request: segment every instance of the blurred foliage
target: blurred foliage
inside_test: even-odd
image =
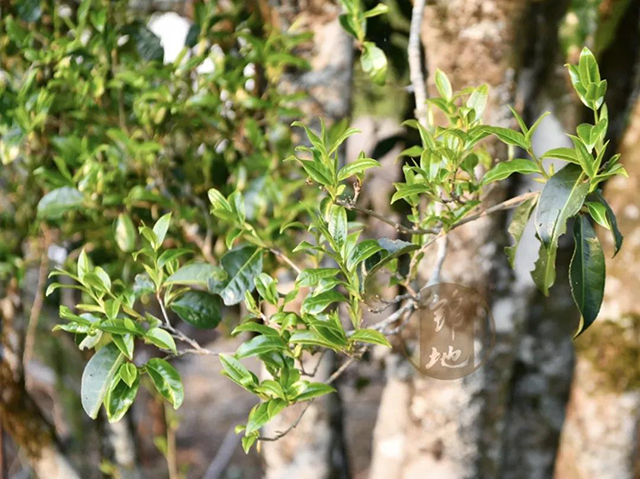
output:
[[[21,278],[24,271],[23,246],[26,236],[38,236],[41,222],[59,230],[68,250],[81,242],[101,253],[93,257],[109,270],[133,267],[115,248],[119,223],[136,224],[159,217],[162,212],[173,211],[180,220],[171,238],[178,244],[197,235],[208,240],[224,232],[209,216],[205,193],[213,186],[231,192],[230,183],[249,197],[247,215],[268,229],[267,218],[295,217],[298,201],[314,193],[297,181],[288,181],[290,167],[281,161],[292,146],[289,122],[300,114],[295,106],[301,95],[285,93],[276,87],[287,70],[306,67],[306,63],[291,52],[309,36],[283,34],[270,28],[245,1],[225,2],[225,9],[214,2],[195,2],[193,23],[185,47],[175,61],[164,64],[162,43],[146,26],[146,20],[130,8],[127,1],[84,0],[80,3],[20,0],[3,12],[0,30],[0,146],[2,195],[0,213],[0,275]]]

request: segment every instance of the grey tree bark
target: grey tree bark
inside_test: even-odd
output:
[[[612,246],[608,231],[598,231],[607,256],[607,279],[604,302],[598,321],[575,342],[578,350],[576,369],[556,471],[556,479],[584,479],[596,477],[604,479],[634,479],[640,474],[640,464],[638,458],[640,423],[640,308],[636,297],[640,280],[634,269],[628,266],[635,264],[640,254],[640,211],[638,207],[637,194],[640,181],[640,156],[637,145],[640,140],[640,102],[637,101],[619,150],[630,178],[615,178],[606,185],[605,194],[618,219],[619,226],[625,237],[623,248],[615,258],[611,260]]]
[[[374,440],[374,457],[370,477],[374,479],[422,477],[427,470],[430,478],[499,478],[505,457],[505,428],[518,342],[532,293],[530,281],[511,272],[503,256],[505,217],[493,216],[470,224],[452,234],[442,273],[442,282],[455,282],[472,287],[484,295],[492,308],[496,329],[496,345],[489,361],[479,370],[464,379],[440,381],[411,373],[401,359],[391,356],[388,369],[388,381],[381,404]],[[490,124],[505,126],[512,118],[506,105],[513,104],[521,61],[522,24],[530,2],[499,1],[433,1],[426,7],[423,34],[429,73],[439,67],[449,75],[455,88],[488,83],[492,88],[485,121]],[[489,201],[498,201],[507,193],[503,190],[494,192]],[[493,144],[493,155],[500,158],[505,153]],[[429,277],[429,268],[424,276]]]

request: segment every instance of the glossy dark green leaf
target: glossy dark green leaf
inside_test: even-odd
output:
[[[235,354],[236,358],[239,359],[260,355],[275,351],[283,351],[287,350],[287,345],[281,337],[261,335],[255,337],[248,341],[240,345]]]
[[[88,362],[83,372],[81,383],[81,402],[84,410],[92,419],[96,419],[97,415],[107,393],[112,381],[125,357],[114,343],[109,343],[97,352]]]
[[[277,304],[278,300],[278,293],[276,287],[277,283],[273,278],[265,273],[262,273],[256,277],[255,280],[256,289],[261,297],[271,304]]]
[[[228,278],[226,285],[219,292],[226,306],[238,304],[243,300],[246,291],[253,291],[255,284],[255,277],[259,275],[262,271],[262,250],[252,246],[245,245],[232,249],[221,258],[221,263]]]
[[[179,373],[165,360],[158,358],[153,358],[146,363],[145,368],[151,379],[157,391],[167,400],[171,403],[174,409],[178,409],[182,403],[184,398],[184,390]]]
[[[139,379],[137,376],[131,385],[129,385],[122,380],[114,380],[115,386],[110,389],[105,398],[105,407],[109,422],[114,423],[122,419],[135,400],[139,387]]]
[[[376,240],[366,240],[357,244],[350,252],[347,259],[347,269],[350,271],[359,264],[383,249]]]
[[[580,215],[574,225],[575,250],[570,265],[570,284],[573,298],[581,313],[582,317],[576,336],[582,333],[595,321],[601,306],[604,295],[605,275],[605,263],[604,254],[594,230],[588,218],[584,215]]]
[[[155,327],[150,329],[145,333],[144,338],[149,342],[162,349],[169,350],[175,354],[177,351],[175,341],[169,332],[159,327]]]
[[[536,196],[527,200],[517,207],[514,213],[509,226],[508,231],[514,240],[514,245],[505,247],[505,251],[512,269],[515,264],[515,257],[520,240],[538,199]]]
[[[534,219],[538,238],[541,242],[539,258],[532,273],[534,281],[540,290],[547,296],[549,288],[555,283],[555,262],[559,237],[565,233],[567,220],[577,214],[583,204],[589,189],[589,183],[584,181],[584,176],[580,167],[576,165],[570,164],[560,170],[548,180],[540,195],[536,209]]]
[[[170,308],[183,320],[200,329],[213,329],[219,324],[222,318],[220,297],[204,291],[188,291],[182,296],[170,304]]]
[[[302,302],[302,310],[307,313],[312,314],[316,314],[320,313],[333,303],[338,302],[346,301],[345,297],[337,291],[331,290],[322,293],[316,296],[309,296]]]
[[[566,223],[568,219],[578,213],[584,202],[590,185],[584,179],[581,168],[576,165],[569,164],[553,175],[545,185],[540,195],[535,214],[536,230],[542,243],[547,247],[557,242],[559,237],[566,232]]]

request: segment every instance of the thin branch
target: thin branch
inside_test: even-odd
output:
[[[377,219],[393,227],[397,231],[406,234],[436,234],[440,231],[437,229],[429,229],[409,228],[399,223],[394,222],[381,215],[372,210],[355,206],[352,202],[339,200],[336,203],[350,210],[356,211],[367,215]]]
[[[414,0],[412,12],[410,31],[408,47],[408,57],[410,73],[410,78],[412,85],[415,98],[416,107],[415,114],[417,119],[421,124],[426,126],[427,120],[426,102],[427,98],[427,94],[425,80],[422,69],[421,44],[421,31],[426,0]]]
[[[458,227],[481,218],[499,211],[507,210],[518,206],[522,203],[540,194],[540,191],[533,191],[510,199],[479,212],[461,219],[461,220],[452,226],[451,230]]]
[[[181,356],[187,354],[214,355],[221,354],[214,352],[202,347],[198,342],[187,336],[182,332],[174,327],[173,326],[170,321],[163,301],[158,292],[156,298],[159,304],[164,322],[164,328],[170,332],[174,338],[189,344],[194,349],[190,350],[184,350],[173,356]]]
[[[271,442],[279,440],[297,427],[305,414],[315,400],[315,398],[310,400],[293,423],[286,429],[277,433],[276,435],[269,437],[260,437],[259,440],[264,441]],[[352,356],[339,367],[324,383],[326,384],[330,384],[336,381],[348,368],[352,364],[368,349],[365,346],[360,352],[360,354]]]
[[[294,262],[283,253],[277,249],[275,248],[269,248],[270,252],[272,253],[278,258],[284,262],[299,274],[302,272],[302,269],[297,266]]]
[[[270,437],[260,437],[259,440],[262,441],[273,442],[278,440],[285,436],[299,425],[300,422],[307,411],[314,402],[315,398],[310,400],[301,412],[298,417],[293,424],[283,431],[279,432],[275,435]]]
[[[440,282],[442,268],[447,254],[448,237],[445,235],[437,240],[438,247],[438,251],[435,264],[433,269],[432,274],[427,284],[428,286],[436,284]]]

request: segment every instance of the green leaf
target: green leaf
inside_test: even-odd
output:
[[[509,226],[508,231],[514,240],[514,245],[505,247],[505,252],[512,268],[515,268],[515,257],[517,249],[523,233],[533,211],[538,199],[537,197],[533,197],[520,204],[515,210]]]
[[[305,287],[312,287],[317,285],[322,279],[327,278],[332,278],[339,274],[340,270],[336,268],[307,268],[302,271],[297,277],[296,281],[300,286]]]
[[[265,273],[262,273],[256,277],[255,282],[256,288],[260,296],[264,299],[271,304],[276,305],[278,301],[278,293],[276,287],[276,281],[270,276]]]
[[[358,329],[348,338],[352,341],[355,341],[391,347],[391,345],[383,334],[378,331],[370,329]]]
[[[453,93],[452,87],[450,82],[446,74],[441,70],[437,69],[435,74],[435,78],[436,88],[440,96],[448,100],[451,100]]]
[[[77,271],[78,277],[82,280],[86,274],[90,272],[90,265],[88,257],[83,247],[78,259],[77,264]]]
[[[245,245],[233,249],[225,254],[221,259],[221,263],[229,279],[225,287],[221,290],[220,294],[226,306],[238,304],[243,300],[246,291],[253,291],[255,284],[255,277],[262,272],[262,250],[249,245]]]
[[[155,233],[159,247],[163,243],[170,224],[171,218],[171,213],[169,213],[164,215],[160,218],[158,220],[153,227],[153,232]]]
[[[596,59],[592,52],[586,47],[584,47],[580,55],[578,69],[581,84],[586,87],[593,83],[599,83],[601,79]]]
[[[132,363],[124,363],[120,368],[118,374],[122,380],[129,386],[131,387],[135,381],[138,377],[138,370],[136,366]]]
[[[327,384],[315,382],[311,382],[293,399],[297,402],[300,402],[310,400],[324,395],[329,394],[336,392],[335,388]]]
[[[135,227],[129,215],[123,213],[118,216],[116,221],[115,238],[117,244],[121,251],[126,252],[130,252],[134,250],[136,244],[137,234]]]
[[[565,233],[567,220],[578,213],[583,204],[589,188],[588,182],[584,182],[582,170],[578,165],[569,164],[552,176],[545,185],[540,195],[535,214],[535,222],[537,235],[541,242],[540,254],[534,270],[532,276],[536,284],[544,294],[548,296],[548,291],[555,281],[555,260],[557,252],[559,237]]]
[[[507,162],[501,162],[496,165],[483,176],[482,180],[482,184],[485,185],[489,183],[505,179],[515,173],[526,174],[539,173],[539,168],[533,161],[525,159],[515,159]]]
[[[528,150],[529,144],[523,134],[513,130],[506,128],[491,126],[485,126],[481,129],[495,135],[502,141],[507,144],[520,147],[525,150]]]
[[[364,11],[363,17],[365,18],[369,18],[388,13],[390,11],[388,6],[384,4],[380,3],[373,8],[365,12]]]
[[[114,343],[118,348],[128,359],[133,360],[134,345],[135,346],[133,334],[132,336],[127,329],[127,333],[115,334],[112,333],[112,339]]]
[[[226,274],[224,270],[208,263],[189,263],[191,264],[184,265],[168,278],[165,280],[164,285],[170,285],[174,284],[183,285],[207,285],[210,278],[214,278],[218,281],[222,281],[226,278]]]
[[[165,360],[158,358],[153,358],[146,363],[145,368],[151,379],[157,391],[167,400],[171,403],[174,409],[178,409],[182,403],[184,398],[184,390],[179,373]]]
[[[373,159],[369,158],[361,158],[348,164],[341,168],[338,174],[338,180],[342,181],[351,176],[355,174],[362,173],[368,169],[376,167],[380,167],[379,162]]]
[[[521,117],[516,111],[516,110],[509,105],[509,108],[517,122],[523,134],[525,135],[527,134],[529,130],[524,121]]]
[[[525,141],[530,144],[534,133],[544,119],[545,118],[551,113],[547,111],[542,114],[531,127],[528,132],[525,133]]]
[[[599,202],[605,207],[608,224],[610,225],[610,229],[614,237],[614,257],[618,253],[622,246],[623,240],[623,236],[619,230],[616,217],[613,211],[608,203],[602,195],[601,190],[596,190],[595,194]]]
[[[128,411],[135,400],[139,387],[139,379],[136,377],[130,385],[117,379],[113,380],[115,384],[109,390],[104,401],[108,419],[112,423],[119,422],[126,413]]]
[[[213,208],[220,210],[225,210],[229,212],[233,212],[231,205],[227,200],[219,191],[212,187],[208,192],[208,197]]]
[[[248,341],[240,345],[235,354],[236,359],[240,359],[268,353],[275,351],[283,351],[287,350],[287,344],[279,337],[268,335],[261,335],[255,337]]]
[[[360,59],[363,71],[369,75],[373,82],[379,85],[383,85],[386,81],[387,67],[387,59],[383,51],[371,42],[363,42],[363,52]]]
[[[582,333],[595,321],[601,306],[604,295],[605,275],[605,263],[604,254],[594,230],[586,216],[580,215],[574,225],[575,249],[570,266],[570,284],[573,298],[581,313],[582,317],[576,336]]]
[[[332,178],[332,174],[328,167],[321,163],[307,160],[298,160],[307,174],[311,178],[318,183],[324,186],[330,186],[334,184],[334,182]]]
[[[488,85],[482,85],[476,88],[475,88],[467,101],[466,106],[474,110],[475,112],[475,120],[480,119],[484,112],[487,103],[488,93]],[[508,130],[516,133],[511,130]]]
[[[540,195],[535,216],[536,229],[540,239],[546,247],[557,243],[558,239],[566,230],[566,223],[568,219],[578,213],[583,204],[590,185],[583,180],[582,170],[577,165],[569,164],[553,175],[545,185]]]
[[[175,249],[170,249],[166,250],[159,256],[158,261],[158,267],[162,267],[183,255],[193,252],[191,250],[182,248],[177,248]]]
[[[220,360],[223,366],[224,370],[222,374],[228,377],[237,384],[246,389],[251,391],[258,383],[258,378],[239,362],[235,357],[224,354],[220,354]]]
[[[253,432],[257,431],[263,426],[270,420],[268,409],[268,402],[263,402],[253,407],[249,414],[245,434],[249,435]]]
[[[332,290],[321,293],[316,296],[309,296],[302,302],[302,311],[311,314],[318,314],[325,310],[331,303],[346,301],[346,298],[341,294],[336,291]]]
[[[590,201],[588,201],[584,204],[586,204],[590,215],[596,223],[605,228],[611,231],[611,227],[608,220],[605,206],[602,203]]]
[[[574,144],[577,155],[578,161],[582,168],[589,177],[592,177],[596,173],[595,168],[595,161],[591,153],[589,152],[581,139],[570,134],[569,136]]]
[[[300,344],[310,346],[316,346],[328,348],[336,350],[341,350],[342,348],[337,346],[323,338],[320,334],[315,331],[311,330],[299,330],[293,332],[289,340],[290,343],[296,344]]]
[[[109,343],[101,349],[90,359],[85,368],[82,376],[81,385],[81,402],[84,410],[92,419],[96,419],[99,411],[113,379],[124,359],[123,355],[114,343]]]
[[[413,184],[398,183],[394,186],[396,186],[397,191],[392,197],[391,202],[392,204],[396,201],[412,196],[417,195],[431,191],[431,187],[428,185],[423,183]]]
[[[37,213],[39,217],[43,217],[49,219],[58,219],[66,212],[71,210],[80,208],[83,204],[83,195],[77,189],[70,187],[61,187],[46,194],[39,202],[37,208]]]
[[[231,332],[231,336],[235,336],[242,332],[254,332],[263,335],[279,337],[280,333],[275,329],[271,327],[252,321],[248,321],[239,325]]]
[[[550,287],[555,283],[556,276],[555,265],[558,246],[553,244],[548,247],[541,243],[539,251],[539,257],[535,263],[535,267],[531,274],[533,280],[537,287],[542,291],[545,296],[548,296]]]
[[[219,324],[222,318],[220,297],[204,291],[189,291],[172,303],[169,308],[173,311],[183,320],[200,329],[213,329]]]
[[[328,228],[330,234],[339,252],[346,242],[348,233],[348,226],[346,209],[338,205],[332,205],[329,213]]]
[[[552,158],[563,160],[572,163],[580,165],[580,162],[577,156],[577,152],[573,149],[563,147],[550,150],[545,153],[540,157],[541,159]]]
[[[348,256],[346,265],[348,270],[351,271],[359,264],[376,253],[382,250],[382,248],[376,240],[365,240],[354,247],[350,252]]]
[[[177,351],[176,345],[174,340],[170,333],[163,329],[158,327],[148,330],[144,336],[146,340],[162,349],[171,350],[174,354],[178,352]]]

